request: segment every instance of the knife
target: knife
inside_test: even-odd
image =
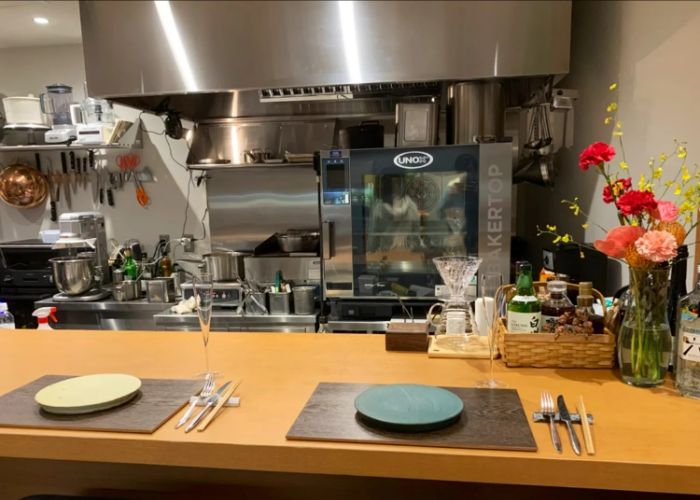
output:
[[[228,387],[233,381],[228,381],[219,388],[216,393],[211,396],[207,399],[204,407],[192,420],[185,429],[186,434],[187,433],[194,429],[197,425],[213,406],[217,403]]]
[[[570,439],[572,447],[576,455],[580,455],[581,453],[580,444],[576,434],[573,428],[572,423],[571,417],[562,394],[557,397],[557,403],[559,411],[560,420],[566,424]]]

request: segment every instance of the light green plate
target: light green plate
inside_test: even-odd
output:
[[[432,386],[412,384],[394,384],[390,385],[379,385],[366,390],[357,396],[354,403],[357,411],[366,422],[372,425],[392,430],[416,432],[433,430],[448,426],[457,421],[463,412],[464,406],[462,400],[456,395],[448,390]]]
[[[141,380],[133,375],[115,374],[96,374],[71,378],[49,385],[36,393],[35,400],[43,410],[51,413],[75,415],[99,411],[115,407],[125,403],[134,397],[138,392],[141,386]]]

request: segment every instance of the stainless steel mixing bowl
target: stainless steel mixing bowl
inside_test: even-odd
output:
[[[71,296],[83,294],[95,286],[95,272],[94,259],[83,257],[56,257],[50,259],[52,266],[54,281],[59,291]]]

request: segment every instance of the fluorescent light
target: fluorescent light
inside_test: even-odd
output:
[[[47,18],[43,17],[34,17],[33,19],[34,23],[41,25],[45,25],[49,24],[49,20]]]
[[[154,2],[160,22],[179,72],[188,91],[197,91],[198,89],[180,33],[174,18],[169,0],[154,0]]]

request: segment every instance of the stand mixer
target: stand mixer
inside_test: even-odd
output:
[[[471,341],[472,334],[475,330],[467,293],[468,288],[482,261],[482,258],[463,256],[445,256],[432,259],[448,291],[449,295],[439,303],[433,304],[428,313],[429,322],[436,328],[436,340],[442,347],[448,347],[453,350],[459,350],[468,346]],[[442,309],[439,313],[441,320],[436,323],[433,318],[437,315],[436,308]]]
[[[95,212],[62,213],[59,219],[60,237],[53,246],[54,249],[65,249],[69,255],[51,259],[54,282],[61,293],[54,295],[54,301],[94,301],[108,297],[110,293],[101,286],[109,282],[109,270],[104,216]]]

